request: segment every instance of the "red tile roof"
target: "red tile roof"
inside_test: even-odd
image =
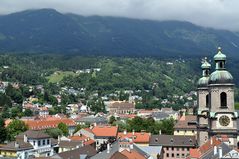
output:
[[[207,152],[207,151],[211,149],[215,146],[217,146],[221,144],[221,141],[215,137],[213,137],[204,144],[198,148],[196,149],[190,149],[189,153],[191,158],[200,158],[200,156],[201,156]]]
[[[125,156],[129,158],[130,159],[147,159],[145,157],[136,151],[134,150],[130,150],[130,152],[126,150],[123,150],[121,153]]]
[[[68,138],[71,139],[73,141],[83,141],[83,144],[86,145],[90,145],[94,143],[95,143],[95,141],[91,139],[90,138],[83,135],[79,136],[80,135],[76,136],[72,136]]]
[[[62,122],[63,123],[67,125],[68,126],[76,126],[76,124],[74,120],[65,118],[57,118],[59,119],[51,120],[24,120],[24,122],[28,125],[29,129],[34,130],[41,130],[51,128],[55,128],[59,125],[58,124]]]
[[[118,137],[116,137],[122,139],[126,138],[130,138],[132,139],[134,143],[149,143],[150,135],[150,133],[139,132],[131,133],[133,132],[127,133],[126,134],[122,132],[120,133],[118,133]]]
[[[100,136],[104,137],[102,136],[113,137],[117,137],[118,129],[118,127],[116,126],[96,126],[94,127],[93,127],[92,131],[95,135],[96,136]]]

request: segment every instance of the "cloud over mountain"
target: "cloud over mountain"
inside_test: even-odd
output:
[[[238,11],[239,1],[237,0],[66,0],[8,0],[0,0],[0,14],[5,14],[28,9],[53,8],[64,13],[73,13],[83,15],[90,15],[113,16],[119,16],[126,17],[143,19],[164,20],[178,20],[189,21],[196,24],[204,26],[212,27],[222,29],[226,29],[239,31],[239,9]]]

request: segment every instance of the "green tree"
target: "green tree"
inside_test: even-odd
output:
[[[161,129],[163,134],[172,135],[173,135],[174,130],[174,126],[175,122],[173,118],[169,118],[171,119],[166,119],[162,121],[162,124]]]
[[[109,124],[113,124],[116,120],[114,116],[112,115],[109,120]]]
[[[63,124],[62,122],[58,124],[58,128],[62,131],[63,135],[66,136],[70,133],[68,131],[68,127],[64,122]]]
[[[63,133],[62,130],[61,130],[58,128],[53,128],[51,129],[47,129],[46,132],[49,136],[55,139],[59,138],[58,137],[58,136],[62,136]]]
[[[22,121],[20,120],[15,119],[11,121],[7,127],[7,138],[9,141],[13,141],[17,135],[23,132],[25,132],[28,128],[26,124]]]
[[[6,140],[7,136],[7,131],[5,127],[4,119],[2,118],[0,118],[0,143],[2,143]]]
[[[27,117],[32,116],[33,116],[33,111],[30,109],[25,109],[24,114],[23,112],[24,116],[29,116]]]
[[[11,109],[11,118],[21,117],[22,115],[22,111],[20,107],[14,107],[12,108]]]

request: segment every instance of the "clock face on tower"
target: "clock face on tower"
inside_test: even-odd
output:
[[[221,126],[228,126],[230,123],[230,118],[228,116],[224,115],[219,118],[219,122]]]

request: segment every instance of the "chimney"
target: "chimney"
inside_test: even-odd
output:
[[[218,154],[217,153],[217,148],[218,147],[214,146],[214,155]]]
[[[19,148],[19,145],[16,141],[14,146],[16,147],[14,148]]]
[[[110,153],[110,144],[108,142],[107,147],[107,153]]]
[[[24,134],[24,142],[27,143],[28,139],[27,140],[27,136],[28,135]]]
[[[219,147],[218,150],[219,155],[219,159],[222,158],[222,147]]]
[[[58,145],[60,142],[60,138],[61,138],[59,134],[58,136]]]
[[[131,142],[129,147],[131,151],[133,148],[133,142]]]
[[[127,134],[127,130],[124,130],[123,134],[124,133],[125,136]]]
[[[133,128],[132,135],[135,135],[135,130]]]

